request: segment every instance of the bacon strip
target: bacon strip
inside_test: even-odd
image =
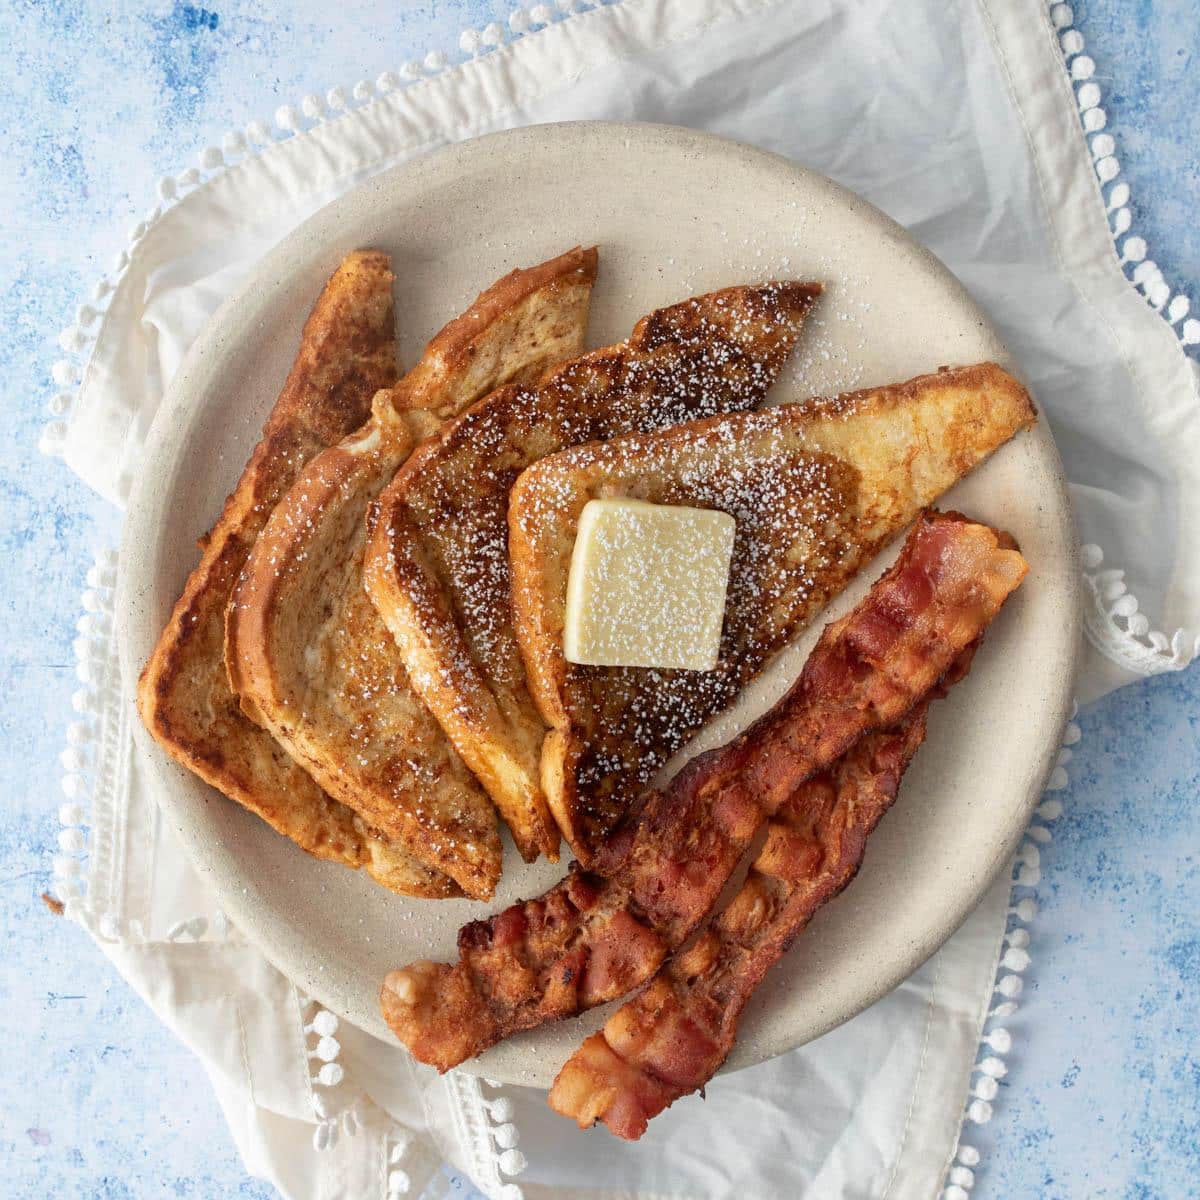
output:
[[[544,895],[460,930],[458,964],[419,962],[387,975],[381,993],[381,1010],[390,1027],[418,1059],[445,1071],[513,1033],[619,998],[651,977],[672,950],[683,944],[708,913],[760,827],[810,778],[829,767],[864,735],[894,726],[919,703],[987,626],[1028,570],[1010,538],[955,514],[927,513],[918,521],[895,564],[851,614],[826,628],[796,684],[774,708],[729,745],[694,759],[663,792],[652,792],[601,849],[589,873],[573,864],[566,878]]]
[[[866,734],[829,768],[802,784],[768,822],[766,840],[737,894],[692,946],[662,967],[646,989],[621,1007],[598,1033],[586,1039],[557,1075],[547,1101],[556,1112],[574,1118],[582,1129],[602,1120],[616,1136],[637,1141],[650,1121],[678,1098],[702,1088],[716,1073],[734,1045],[740,1013],[770,967],[780,959],[819,908],[849,884],[862,862],[867,837],[895,799],[903,773],[924,739],[929,696],[914,707],[893,729]],[[961,656],[936,691],[940,694],[967,673],[974,645]]]

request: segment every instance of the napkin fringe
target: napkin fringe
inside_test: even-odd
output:
[[[1025,982],[1024,975],[1033,961],[1029,952],[1032,925],[1039,912],[1035,891],[1041,880],[1041,847],[1053,841],[1050,825],[1061,817],[1064,808],[1056,794],[1069,786],[1068,767],[1082,732],[1076,721],[1077,706],[1073,706],[1071,718],[1064,731],[1062,744],[1040,802],[1014,860],[1008,926],[1000,945],[993,989],[989,996],[976,1062],[972,1069],[962,1120],[940,1200],[967,1200],[983,1155],[977,1147],[962,1140],[968,1125],[983,1126],[992,1120],[1001,1081],[1010,1071],[1006,1059],[1013,1046],[1012,1032],[1003,1023],[1017,1013]]]
[[[297,998],[300,1008],[299,1018],[306,1054],[314,1069],[310,1070],[310,1102],[316,1124],[312,1137],[313,1148],[319,1151],[332,1150],[337,1144],[341,1134],[355,1136],[361,1131],[362,1121],[357,1099],[337,1109],[330,1101],[330,1092],[345,1081],[345,1068],[337,1061],[342,1047],[336,1036],[340,1023],[336,1015],[297,989]]]
[[[1189,316],[1191,305],[1189,297],[1170,284],[1157,264],[1149,258],[1146,240],[1132,230],[1131,188],[1126,181],[1115,182],[1121,171],[1115,137],[1107,130],[1107,114],[1101,103],[1102,91],[1095,77],[1096,63],[1086,52],[1085,38],[1080,30],[1074,27],[1074,12],[1069,4],[1050,0],[1050,21],[1056,31],[1065,66],[1075,91],[1084,133],[1088,139],[1095,172],[1104,198],[1114,242],[1120,239],[1118,256],[1126,276],[1143,295],[1150,307],[1166,320],[1184,346],[1200,345],[1200,320]]]
[[[65,797],[58,810],[60,825],[50,891],[64,906],[64,914],[91,929],[95,894],[111,876],[113,863],[107,862],[119,851],[119,840],[94,822],[94,801],[99,781],[112,766],[112,754],[122,754],[121,739],[112,728],[109,690],[120,686],[110,652],[117,559],[115,549],[98,552],[86,576],[87,587],[81,598],[82,611],[73,645],[79,686],[70,699],[77,718],[66,728],[66,746],[59,757],[64,772],[60,783]],[[109,939],[119,935],[115,914],[106,911],[95,932]]]
[[[1151,629],[1149,619],[1140,611],[1137,597],[1127,589],[1124,570],[1103,567],[1104,553],[1097,544],[1085,544],[1081,549],[1082,576],[1085,587],[1084,627],[1089,640],[1108,657],[1135,674],[1150,675],[1185,669],[1200,653],[1200,632],[1190,636],[1184,628],[1177,629],[1171,638],[1161,631]]]
[[[454,1102],[453,1113],[457,1123],[460,1144],[472,1155],[471,1168],[468,1173],[473,1182],[495,1200],[522,1200],[523,1192],[519,1186],[505,1180],[504,1176],[517,1176],[526,1169],[527,1160],[519,1148],[519,1131],[513,1120],[515,1109],[512,1100],[505,1096],[485,1097],[480,1080],[459,1070],[452,1070],[442,1080]],[[484,1080],[490,1089],[498,1090],[503,1086],[494,1080]]]
[[[411,1192],[411,1178],[401,1165],[414,1139],[411,1132],[395,1124],[383,1143],[387,1168],[385,1182],[387,1200],[399,1200]],[[445,1176],[438,1176],[428,1185],[421,1200],[443,1200],[447,1192],[438,1185]]]
[[[1133,230],[1130,184],[1118,179],[1121,169],[1115,136],[1107,130],[1108,116],[1102,105],[1102,90],[1095,77],[1096,63],[1086,52],[1085,37],[1074,25],[1074,12],[1069,4],[1052,0],[1049,13],[1080,112],[1081,124],[1092,155],[1092,163],[1101,191],[1117,256],[1125,276],[1153,310],[1167,322],[1185,348],[1200,345],[1200,319],[1190,316],[1191,298],[1168,283],[1160,267],[1150,258],[1146,239]],[[1101,568],[1105,557],[1099,545],[1082,546],[1082,575],[1085,587],[1085,630],[1090,642],[1107,657],[1135,675],[1150,675],[1185,669],[1200,653],[1200,634],[1177,628],[1172,637],[1151,627],[1134,594],[1128,590],[1123,569]]]

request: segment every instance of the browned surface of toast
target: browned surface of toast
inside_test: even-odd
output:
[[[372,830],[355,812],[328,796],[270,735],[245,718],[230,687],[223,660],[225,609],[246,557],[274,507],[309,459],[359,425],[366,418],[374,391],[393,382],[397,372],[390,265],[386,255],[371,250],[350,253],[330,279],[306,322],[297,358],[257,446],[214,527],[203,540],[203,551],[138,682],[137,703],[145,727],[172,757],[314,855],[367,871],[380,882],[399,891],[426,873],[422,864]]]
[[[363,589],[363,562],[370,506],[422,437],[493,389],[512,380],[528,382],[581,348],[597,260],[596,251],[576,249],[549,262],[504,277],[431,341],[420,361],[393,391],[377,395],[370,422],[310,462],[272,515],[250,558],[229,610],[226,653],[230,674],[247,713],[264,725],[327,790],[426,864],[434,886],[412,894],[446,894],[448,879],[472,897],[489,898],[500,875],[501,848],[493,806],[411,686],[394,640]]]
[[[556,369],[536,388],[512,386],[486,397],[413,455],[383,494],[368,553],[367,583],[373,599],[401,647],[413,684],[498,806],[524,858],[557,857],[558,830],[538,781],[544,724],[531,697],[511,617],[507,511],[509,489],[523,468],[568,446],[759,405],[797,339],[802,322],[822,289],[816,284],[785,282],[725,289],[657,311],[642,319],[627,342],[595,351]]]
[[[717,417],[654,433],[581,446],[544,459],[523,473],[510,493],[510,538],[516,630],[540,713],[551,727],[542,750],[542,785],[567,840],[585,864],[657,770],[704,722],[726,707],[754,674],[843,587],[865,562],[967,471],[1036,417],[1025,388],[993,363],[922,376],[906,383],[749,413]],[[567,663],[563,655],[563,626],[568,575],[579,515],[588,500],[616,496],[718,509],[735,516],[737,528],[718,667],[712,672],[583,666]]]

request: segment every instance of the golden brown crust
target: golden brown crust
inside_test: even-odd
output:
[[[420,439],[438,427],[438,415],[453,414],[508,379],[532,379],[581,341],[596,252],[576,249],[546,264],[505,276],[431,341],[418,365],[391,391],[377,395],[370,422],[311,461],[276,508],[252,553],[229,610],[226,652],[232,678],[247,712],[263,724],[326,789],[417,856],[436,878],[450,877],[470,896],[488,898],[500,875],[501,849],[492,806],[413,689],[390,632],[363,589],[369,508]]]
[[[489,737],[495,700],[463,645],[465,635],[485,640],[493,629],[502,637],[507,614],[495,609],[464,613],[461,596],[475,588],[491,596],[490,574],[506,568],[503,544],[504,525],[473,504],[475,482],[458,474],[443,476],[429,504],[410,503],[404,479],[438,469],[442,457],[463,451],[475,438],[473,421],[452,424],[445,434],[417,450],[382,497],[368,552],[367,588],[398,642],[418,691],[500,810],[524,859],[531,862],[542,852],[555,861],[558,855],[558,830],[537,789],[528,787],[526,771]],[[536,716],[532,724],[515,725],[525,760],[535,762],[544,728]],[[506,675],[502,664],[513,660],[515,644],[490,654],[502,686],[520,687],[520,679]],[[518,386],[493,392],[470,412],[496,409],[523,392]],[[517,701],[505,708],[520,717],[530,706]],[[465,634],[462,621],[471,621],[470,632]],[[477,554],[487,538],[487,552]]]
[[[408,424],[393,406],[394,388],[380,389],[373,398],[367,420],[337,444],[329,446],[311,461],[296,481],[299,485],[286,495],[287,509],[267,522],[247,560],[226,615],[224,653],[227,673],[242,710],[259,725],[266,725],[255,703],[255,691],[260,690],[272,707],[282,703],[278,692],[279,680],[272,674],[272,622],[290,585],[287,568],[290,556],[300,552],[295,545],[298,537],[307,537],[333,512],[343,491],[369,486],[370,476],[386,473],[388,459],[404,458],[415,443]],[[353,450],[370,437],[378,444],[370,455],[359,455]]]
[[[543,743],[542,786],[566,839],[584,863],[659,767],[704,722],[728,705],[749,679],[844,586],[867,560],[967,471],[1036,417],[1029,394],[996,364],[985,363],[923,376],[905,383],[749,413],[715,417],[655,433],[582,446],[544,459],[523,473],[511,491],[509,545],[512,565],[514,619],[532,694],[552,731]],[[567,663],[562,653],[567,575],[580,512],[591,499],[614,496],[721,509],[738,519],[720,658],[714,672],[585,667]]]
[[[381,611],[394,614],[392,626],[421,695],[499,807],[525,859],[557,855],[558,831],[538,778],[545,726],[533,701],[511,618],[507,509],[507,492],[521,469],[563,447],[759,403],[794,344],[803,321],[821,290],[815,283],[775,282],[731,288],[692,298],[641,319],[628,341],[577,357],[552,371],[536,388],[508,387],[482,400],[411,457],[381,498],[367,582]]]
[[[574,341],[579,296],[588,298],[598,270],[598,249],[577,247],[531,268],[517,268],[487,288],[463,314],[449,322],[427,345],[421,359],[401,383],[407,407],[426,410],[443,419],[455,418],[464,410],[463,396],[478,398],[497,387],[493,380],[528,382],[562,359],[555,348],[562,336]],[[484,327],[494,331],[489,343],[480,342],[479,333]],[[535,296],[536,313],[528,309]],[[527,365],[513,368],[518,361]]]
[[[215,525],[202,541],[203,551],[139,680],[137,703],[145,727],[172,757],[318,857],[366,869],[382,884],[403,891],[420,865],[369,829],[354,812],[328,797],[270,736],[243,717],[224,673],[223,640],[225,607],[250,549],[275,504],[309,458],[359,424],[367,414],[372,393],[396,379],[392,277],[387,256],[377,251],[357,251],[347,256],[327,284],[306,322],[295,363],[263,430],[263,435]]]

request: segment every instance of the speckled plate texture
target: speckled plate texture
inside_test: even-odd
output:
[[[402,361],[412,364],[427,339],[496,277],[580,243],[600,245],[601,270],[593,301],[590,341],[595,346],[622,339],[641,314],[689,295],[726,285],[782,277],[824,280],[827,289],[771,401],[897,381],[945,365],[993,359],[1014,367],[995,331],[955,278],[901,228],[857,196],[794,163],[728,140],[661,126],[577,123],[531,127],[456,145],[374,178],[310,219],[263,260],[238,296],[225,305],[187,356],[153,424],[125,532],[119,599],[124,673],[132,705],[132,684],[196,559],[195,539],[209,527],[246,459],[287,372],[305,316],[329,273],[352,247],[380,247],[393,257]],[[845,1021],[898,984],[954,932],[1014,850],[1053,761],[1070,705],[1079,634],[1074,532],[1058,454],[1044,419],[1001,450],[945,498],[945,505],[1013,532],[1032,566],[1027,581],[991,629],[969,678],[934,708],[927,741],[908,773],[898,802],[871,839],[863,869],[846,893],[826,907],[750,1003],[729,1069],[781,1054]],[[387,970],[416,958],[453,958],[459,925],[552,884],[562,866],[523,864],[509,844],[496,903],[414,901],[391,895],[360,874],[312,859],[166,758],[139,728],[143,751],[156,775],[161,805],[226,912],[281,970],[333,1011],[391,1041],[377,1010],[378,985]],[[546,1086],[575,1045],[608,1013],[601,1011],[511,1039],[463,1068],[506,1082]],[[776,699],[794,678],[820,630],[814,627],[776,661],[736,708],[703,734],[689,752],[722,742]],[[830,619],[858,601],[895,549],[870,566],[826,615]]]

